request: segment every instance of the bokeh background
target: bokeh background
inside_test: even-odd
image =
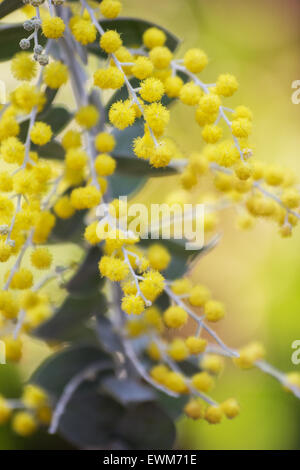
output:
[[[291,104],[292,82],[300,78],[300,4],[298,0],[186,0],[124,0],[124,15],[146,18],[164,26],[179,36],[183,40],[179,54],[191,47],[203,47],[210,59],[210,65],[203,74],[203,80],[213,84],[219,73],[230,72],[238,77],[240,88],[235,97],[229,100],[228,105],[245,104],[250,106],[255,115],[253,139],[256,155],[264,161],[280,163],[290,167],[299,175],[300,169],[300,105]],[[228,316],[217,330],[230,346],[237,348],[253,339],[263,340],[267,350],[267,359],[277,367],[287,371],[300,371],[300,365],[296,366],[291,363],[291,343],[300,336],[300,230],[296,229],[292,239],[280,239],[275,226],[262,221],[250,232],[240,232],[235,227],[235,214],[228,209],[222,216],[221,229],[224,236],[216,249],[200,261],[191,274],[194,280],[205,283],[210,286],[215,296],[227,304]],[[277,382],[256,370],[244,372],[228,366],[220,379],[214,398],[221,399],[233,395],[240,401],[242,409],[241,417],[218,426],[182,418],[178,422],[178,447],[185,449],[300,449],[300,402],[290,394],[285,393]],[[0,366],[0,393],[18,397],[22,381],[26,380],[32,370],[48,352],[46,347],[37,342],[26,343],[24,358],[20,367]],[[193,111],[177,103],[169,130],[170,137],[175,137],[184,154],[197,149],[202,145],[199,127],[193,123]],[[0,449],[19,448],[62,448],[67,445],[57,438],[41,435],[29,440],[17,439],[7,428],[0,430]],[[140,198],[146,201],[155,194],[160,201],[175,184],[167,179],[148,183]],[[69,245],[58,248],[57,259],[69,261],[80,257],[79,249]],[[8,77],[7,64],[0,64],[0,77]],[[15,22],[16,16],[10,15],[9,20]]]

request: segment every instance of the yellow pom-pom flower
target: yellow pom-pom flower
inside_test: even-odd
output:
[[[124,311],[128,314],[140,315],[144,310],[145,306],[143,299],[141,297],[134,295],[127,295],[129,296],[125,296],[122,300],[121,306]]]
[[[45,18],[42,22],[42,31],[46,38],[51,39],[57,39],[63,36],[63,34],[65,30],[65,25],[62,19],[61,18],[56,16],[56,17]]]
[[[103,16],[110,19],[116,18],[120,13],[122,8],[122,3],[118,0],[103,0],[100,5],[100,10]]]
[[[43,122],[36,122],[33,126],[30,132],[30,136],[33,143],[37,145],[44,145],[48,143],[51,139],[52,135],[52,131],[50,126],[47,124]]]
[[[207,56],[202,50],[194,48],[190,49],[185,53],[184,58],[184,64],[187,69],[191,72],[194,73],[199,73],[207,66],[208,60]]]
[[[155,27],[151,27],[144,32],[143,37],[143,42],[145,46],[149,49],[151,49],[155,47],[163,46],[165,44],[166,40],[166,34],[161,30]]]
[[[66,65],[59,61],[54,61],[46,66],[44,69],[43,73],[43,77],[45,84],[51,88],[56,89],[60,87],[66,83],[68,79],[68,70],[66,66]]]
[[[117,31],[109,30],[104,33],[101,37],[100,42],[100,46],[105,52],[109,54],[113,53],[122,46],[122,41],[120,36],[118,32]]]
[[[52,260],[52,255],[49,250],[48,248],[39,247],[34,250],[31,254],[31,262],[33,266],[39,269],[47,269],[51,266]]]
[[[14,77],[18,80],[24,80],[29,81],[36,76],[37,66],[36,61],[32,60],[30,53],[24,52],[19,52],[13,57],[11,64],[11,70]]]
[[[178,306],[170,306],[164,313],[163,318],[166,325],[170,328],[179,328],[186,324],[188,319],[188,315],[184,309],[182,307]]]
[[[140,94],[142,98],[146,101],[150,102],[159,101],[162,97],[164,93],[164,86],[162,82],[158,79],[151,77],[152,78],[148,78],[141,83],[141,87]]]
[[[76,121],[81,127],[89,129],[95,126],[97,123],[99,119],[99,113],[96,107],[92,105],[87,105],[82,107],[81,107],[78,111],[75,116]]]

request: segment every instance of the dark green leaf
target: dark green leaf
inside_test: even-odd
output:
[[[153,390],[149,387],[138,382],[136,380],[124,378],[125,379],[119,379],[114,376],[105,378],[101,385],[101,390],[107,393],[111,396],[122,405],[126,406],[131,404],[144,402],[155,401],[156,395]]]
[[[100,277],[98,265],[101,254],[100,248],[96,247],[92,247],[88,252],[76,273],[65,286],[69,293],[75,296],[89,295],[100,289],[99,288],[101,283],[103,283],[103,278]]]
[[[127,47],[138,47],[142,45],[142,38],[145,31],[149,28],[155,26],[164,31],[167,37],[166,45],[171,51],[175,51],[179,44],[179,39],[174,35],[164,28],[148,21],[135,18],[120,17],[112,20],[108,19],[101,20],[101,25],[105,31],[111,29],[116,30],[122,35],[123,44]],[[107,57],[103,50],[99,46],[99,42],[96,41],[88,46],[89,51],[101,57]]]
[[[34,373],[31,379],[31,382],[35,383],[45,389],[54,397],[58,398],[61,394],[64,388],[75,375],[87,368],[91,365],[103,361],[110,361],[110,357],[98,348],[87,345],[77,345],[72,347],[69,347],[52,355],[42,363]]]
[[[121,342],[120,337],[114,330],[114,328],[111,322],[108,318],[103,315],[103,312],[99,312],[101,313],[97,315],[97,334],[100,345],[103,350],[109,353],[114,353],[118,351],[122,351],[123,347]]]
[[[54,340],[64,341],[72,339],[82,327],[87,320],[88,319],[99,311],[106,309],[106,300],[104,294],[96,292],[93,296],[80,297],[76,297],[69,295],[54,315],[35,330],[35,335],[47,341]]]
[[[156,394],[158,397],[159,402],[162,406],[165,411],[167,412],[171,419],[175,420],[181,416],[183,412],[183,409],[185,405],[189,398],[186,396],[182,396],[175,398],[168,395],[162,392],[158,391],[157,390]]]
[[[109,181],[111,192],[112,198],[117,198],[120,196],[131,195],[131,196],[135,193],[139,191],[146,181],[146,178],[139,176],[123,175],[116,173],[109,177]]]
[[[37,147],[39,146],[33,145],[31,146],[31,150],[36,151],[38,151],[39,156],[43,158],[61,160],[63,160],[65,155],[65,151],[61,144],[58,142],[54,140],[52,140],[47,144],[43,146]]]
[[[136,450],[141,449],[172,449],[175,440],[176,432],[174,423],[165,411],[156,403],[143,403],[128,409],[126,413],[118,424],[118,433],[120,437],[126,439],[132,446],[132,448]]]
[[[101,448],[108,447],[115,434],[115,428],[120,418],[124,413],[123,407],[110,397],[99,393],[96,382],[84,382],[76,391],[71,398],[60,421],[59,428],[59,432],[69,441],[80,448]]]
[[[84,218],[86,214],[86,211],[77,211],[74,215],[68,219],[57,218],[54,228],[51,233],[51,241],[58,241],[81,242],[83,239],[83,235],[85,226],[84,222]]]
[[[22,7],[24,5],[22,1],[23,0],[4,0],[0,5],[0,18],[2,18],[11,13],[17,9]]]
[[[21,51],[19,44],[20,40],[26,37],[28,34],[24,29],[22,24],[16,24],[12,23],[10,24],[1,24],[0,29],[0,61],[5,61],[10,59],[16,53]],[[39,44],[44,45],[47,39],[41,36],[39,39]],[[13,0],[6,0],[9,2],[13,2]],[[4,4],[0,4],[0,10],[3,5]]]

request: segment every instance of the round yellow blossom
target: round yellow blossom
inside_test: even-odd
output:
[[[265,168],[264,175],[266,183],[272,186],[277,186],[281,184],[283,182],[284,178],[284,172],[282,168],[280,166],[276,165],[271,165],[266,167]]]
[[[106,132],[102,132],[98,134],[97,135],[95,139],[95,146],[98,151],[102,153],[108,153],[113,151],[115,147],[116,143],[115,139],[113,135]]]
[[[176,76],[171,76],[166,79],[164,83],[165,91],[166,95],[170,98],[174,98],[179,97],[180,93],[181,90],[184,84],[183,80],[180,77]]]
[[[96,171],[99,176],[107,176],[113,174],[115,170],[116,166],[116,162],[114,158],[107,154],[101,154],[97,156],[95,160],[94,165]]]
[[[39,387],[35,385],[29,384],[25,386],[22,397],[22,400],[26,407],[35,409],[40,407],[46,404],[48,400],[47,397],[46,393]]]
[[[184,410],[185,414],[190,418],[195,419],[200,419],[204,418],[204,407],[202,402],[200,398],[193,398],[185,405]]]
[[[70,148],[66,153],[65,159],[66,165],[66,167],[72,170],[80,170],[84,168],[85,167],[88,160],[88,156],[86,152],[79,148]]]
[[[102,89],[117,89],[121,87],[124,83],[124,74],[117,68],[112,66],[105,69],[101,69],[97,70],[94,74],[94,82],[95,86],[97,86]]]
[[[71,29],[72,33],[77,41],[83,45],[86,45],[95,41],[97,36],[97,32],[96,28],[92,22],[91,23],[90,19],[80,18],[81,19],[78,19],[71,25]]]
[[[207,346],[207,342],[205,339],[193,336],[191,336],[186,339],[186,346],[187,346],[190,353],[190,354],[197,355],[205,351],[205,350]]]
[[[67,150],[71,148],[77,148],[81,146],[81,135],[78,131],[72,130],[68,130],[64,135],[62,139],[62,144],[65,150]]]
[[[298,387],[300,390],[300,373],[296,372],[291,372],[285,375],[285,383],[284,388],[286,391],[290,391],[290,390],[289,386],[294,387]]]
[[[84,235],[84,237],[90,244],[94,245],[98,244],[101,240],[99,236],[97,234],[98,221],[95,221],[86,227]]]
[[[209,300],[205,303],[204,308],[204,310],[206,318],[208,321],[214,322],[218,321],[223,318],[225,314],[225,310],[224,306],[221,302],[213,300]]]
[[[243,230],[247,230],[253,228],[255,221],[253,217],[248,214],[241,214],[237,219],[237,225],[239,229]]]
[[[60,198],[57,201],[54,206],[54,211],[57,216],[63,219],[67,219],[73,216],[75,212],[75,210],[71,203],[70,199],[68,196],[64,196]]]
[[[140,56],[135,60],[134,65],[131,69],[133,75],[137,78],[141,80],[143,80],[149,77],[153,72],[154,67],[152,63],[149,59],[149,58],[142,56]]]
[[[27,289],[31,287],[33,283],[33,277],[32,273],[29,269],[25,268],[21,268],[13,275],[11,283],[11,288],[18,289]]]
[[[165,324],[170,328],[179,328],[186,324],[188,319],[188,315],[184,309],[182,307],[178,306],[170,306],[164,313],[163,317],[164,319]]]
[[[11,70],[14,77],[18,80],[24,80],[29,81],[35,77],[37,69],[37,65],[35,61],[31,57],[30,53],[26,52],[18,52],[13,58],[11,64]]]
[[[141,84],[140,95],[145,101],[152,102],[159,101],[162,97],[164,93],[164,86],[162,82],[158,79],[152,77],[144,80]]]
[[[40,295],[36,292],[35,292],[28,290],[29,291],[25,291],[21,296],[20,300],[20,304],[22,307],[23,308],[27,310],[28,309],[34,308],[36,306],[43,300]]]
[[[0,240],[0,262],[5,262],[8,260],[12,253],[12,249],[10,245],[4,240]]]
[[[217,156],[216,160],[218,164],[227,168],[230,167],[236,163],[240,158],[239,152],[232,142],[227,140],[218,144],[217,146],[216,153],[217,151]]]
[[[217,142],[222,138],[223,132],[222,128],[216,125],[212,125],[206,124],[208,125],[205,125],[202,131],[202,136],[204,140],[208,143],[213,144]]]
[[[42,31],[45,36],[49,39],[57,39],[63,36],[63,34],[65,30],[65,25],[63,21],[60,17],[54,16],[56,17],[48,17],[42,20]]]
[[[129,272],[129,268],[127,264],[122,260],[117,258],[106,256],[102,256],[102,257],[99,263],[99,268],[101,275],[106,277],[112,281],[121,281],[127,276]]]
[[[36,328],[50,317],[52,313],[50,306],[48,304],[42,303],[31,309],[27,312],[26,326],[27,326],[31,329],[32,329]]]
[[[157,46],[153,48],[152,48],[149,54],[150,59],[156,69],[164,69],[168,67],[173,57],[172,53],[167,47],[163,46]]]
[[[207,124],[213,124],[216,120],[218,116],[218,112],[216,111],[213,113],[212,114],[208,112],[203,111],[202,107],[200,106],[198,106],[196,110],[195,117],[197,123],[202,127]]]
[[[170,162],[172,157],[172,150],[170,146],[167,141],[163,141],[165,142],[160,142],[155,148],[153,152],[150,156],[150,163],[153,167],[158,168],[167,166]]]
[[[133,140],[133,150],[135,154],[138,158],[145,159],[147,159],[151,157],[155,151],[155,148],[153,139],[150,133],[146,131],[143,137],[139,137]]]
[[[192,376],[192,384],[198,391],[206,393],[210,391],[213,387],[214,385],[214,381],[212,377],[206,372],[204,371],[205,372],[200,372]]]
[[[179,362],[184,360],[188,358],[189,354],[189,351],[186,345],[184,340],[180,338],[175,338],[170,344],[168,348],[168,353],[171,358]]]
[[[284,191],[281,197],[281,199],[284,205],[289,208],[292,209],[294,209],[298,207],[300,203],[300,195],[299,191],[296,190],[291,188]]]
[[[121,12],[122,6],[121,2],[117,0],[103,0],[100,5],[100,10],[103,16],[110,19],[116,18],[119,14]]]
[[[196,48],[192,48],[194,49],[190,49],[185,53],[184,58],[184,64],[185,66],[190,72],[195,73],[199,73],[206,67],[208,63],[208,59],[207,56],[204,51],[201,50]]]
[[[36,421],[34,417],[31,413],[24,411],[18,411],[14,416],[12,422],[12,428],[14,432],[21,436],[25,437],[30,435],[34,433],[37,429],[37,425]]]
[[[243,369],[247,369],[253,367],[255,362],[258,360],[263,359],[265,352],[263,345],[257,342],[253,342],[246,346],[240,350],[239,351],[239,357],[237,357],[233,358],[234,363],[239,367]]]
[[[218,111],[221,104],[221,101],[218,95],[212,94],[206,94],[201,97],[199,102],[199,106],[202,111],[207,114],[215,115]]]
[[[30,136],[33,143],[37,145],[44,145],[48,143],[51,139],[52,135],[52,131],[50,126],[47,124],[43,122],[35,122],[30,132]]]
[[[159,361],[161,358],[161,354],[157,344],[153,341],[149,343],[147,347],[147,351],[146,351],[149,357],[154,361]]]
[[[217,81],[216,88],[216,92],[221,95],[225,97],[229,97],[233,95],[234,93],[238,88],[238,83],[236,79],[233,75],[227,74],[223,74],[221,75],[220,75]]]
[[[174,293],[178,295],[182,295],[187,293],[191,291],[192,285],[190,280],[186,278],[181,278],[183,279],[178,279],[174,281],[173,282],[171,288]]]
[[[9,419],[12,413],[12,410],[10,406],[8,401],[6,400],[0,395],[0,425],[2,425],[6,423]]]
[[[74,208],[78,210],[89,209],[98,205],[101,199],[101,193],[96,187],[92,186],[87,186],[85,187],[77,188],[72,191],[71,196],[71,202]]]
[[[66,65],[59,61],[54,61],[46,66],[43,71],[43,77],[45,84],[51,88],[56,89],[60,87],[66,83],[68,79],[68,70]]]
[[[95,126],[97,123],[99,119],[99,113],[96,107],[92,105],[87,105],[82,107],[81,107],[78,111],[75,116],[76,121],[81,127],[89,129]]]
[[[39,92],[36,87],[27,83],[24,83],[14,90],[11,95],[11,101],[13,105],[14,105],[25,113],[30,113],[33,108],[39,104],[42,95]]]
[[[145,324],[147,327],[155,329],[156,331],[161,332],[164,328],[163,322],[162,319],[161,314],[158,308],[154,306],[147,308],[144,313],[143,319]]]
[[[196,285],[190,290],[189,295],[189,300],[190,304],[194,306],[199,307],[203,306],[210,298],[210,292],[208,288],[206,286],[202,285]]]
[[[127,101],[118,101],[112,105],[109,111],[109,119],[112,125],[118,129],[122,130],[133,124],[136,118],[136,114],[134,109],[130,101],[126,100]]]
[[[0,152],[5,162],[10,163],[16,163],[20,164],[23,162],[25,155],[25,147],[23,143],[16,137],[8,137],[8,138],[2,141],[1,143]]]
[[[163,133],[169,121],[170,117],[170,113],[168,109],[160,103],[153,103],[146,106],[144,112],[144,116],[147,123],[155,134],[157,136],[161,136]]]
[[[145,306],[143,299],[141,297],[134,295],[128,295],[130,296],[125,296],[122,300],[121,306],[123,311],[124,311],[128,314],[140,315],[144,310]]]
[[[201,88],[192,81],[183,85],[180,91],[179,97],[182,102],[183,103],[190,106],[193,106],[198,104],[200,99],[202,95],[202,91]]]
[[[18,304],[16,299],[10,291],[4,291],[4,290],[0,292],[0,312],[3,317],[10,319],[17,317],[19,308]]]
[[[5,347],[6,358],[8,361],[17,362],[21,359],[22,355],[22,343],[20,339],[15,339],[14,340],[12,336],[6,336],[1,338],[1,339],[4,343]]]
[[[212,405],[207,408],[205,412],[205,419],[208,423],[213,424],[217,424],[221,422],[223,415],[223,414],[222,410],[220,406]]]
[[[234,170],[236,175],[240,180],[244,181],[249,179],[252,175],[252,167],[248,164],[241,161],[239,161],[235,166]]]
[[[170,372],[167,366],[163,364],[159,364],[151,368],[150,372],[150,376],[157,382],[161,384],[164,384],[168,373]]]
[[[234,398],[229,398],[220,405],[223,412],[228,419],[232,419],[239,415],[240,411],[240,407],[236,399]]]
[[[52,255],[49,250],[48,248],[42,247],[37,247],[31,254],[31,262],[33,266],[39,269],[47,269],[51,266],[52,260]]]
[[[127,321],[125,326],[126,330],[127,333],[130,338],[134,338],[138,337],[144,333],[145,329],[144,324],[139,320],[133,319]]]
[[[206,354],[201,360],[200,364],[201,368],[202,368],[213,374],[218,374],[223,370],[224,366],[224,362],[223,358],[218,355],[214,354]]]
[[[164,383],[166,387],[173,391],[177,393],[186,393],[188,392],[188,388],[185,382],[185,377],[181,374],[176,372],[170,371],[165,376]]]
[[[158,272],[156,271],[150,271],[145,274],[144,273],[143,280],[140,284],[140,288],[144,296],[151,301],[154,301],[162,292],[164,288],[164,279],[162,275]]]
[[[161,271],[167,268],[170,262],[171,258],[171,257],[168,251],[163,245],[159,244],[152,244],[148,250],[147,255],[148,258],[150,263],[150,267],[159,271]]]
[[[55,224],[55,217],[52,213],[47,211],[44,211],[38,215],[35,225],[35,230],[33,238],[33,242],[38,244],[45,243]]]
[[[113,53],[122,46],[122,41],[120,36],[118,32],[117,31],[109,30],[104,33],[101,37],[100,42],[100,46],[103,50],[109,54]]]
[[[0,121],[0,141],[1,141],[9,137],[15,137],[19,134],[20,130],[20,127],[18,123],[15,118],[16,117],[10,116],[3,118]]]
[[[243,118],[247,119],[250,121],[254,120],[253,119],[253,114],[249,108],[245,106],[240,106],[236,107],[232,117],[233,117],[234,121],[236,119]]]
[[[151,27],[144,32],[143,37],[143,42],[145,46],[149,49],[151,49],[155,47],[162,46],[165,44],[166,40],[166,34],[161,30],[155,27]]]
[[[247,119],[243,118],[240,118],[233,120],[231,126],[233,135],[236,137],[241,138],[247,137],[251,134],[252,126],[251,122]]]
[[[49,426],[51,422],[52,416],[52,411],[50,406],[46,405],[47,406],[42,406],[36,410],[36,415],[39,421],[43,424]]]

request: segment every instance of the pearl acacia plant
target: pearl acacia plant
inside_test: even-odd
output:
[[[53,353],[36,371],[19,399],[0,397],[0,424],[10,421],[15,432],[23,436],[31,435],[39,426],[49,427],[50,434],[58,432],[80,448],[169,448],[175,443],[174,420],[183,410],[188,417],[214,424],[238,416],[240,409],[236,398],[227,397],[219,404],[209,394],[228,359],[243,370],[256,367],[278,380],[285,389],[300,397],[300,377],[297,373],[283,374],[265,362],[263,345],[254,342],[237,351],[227,346],[214,331],[212,325],[226,315],[224,304],[213,297],[207,286],[192,283],[188,275],[187,257],[206,254],[216,241],[215,237],[199,251],[186,251],[178,240],[151,242],[116,224],[129,209],[118,196],[133,194],[147,178],[173,175],[181,189],[170,192],[167,202],[182,204],[195,199],[201,178],[211,182],[213,195],[202,194],[200,201],[208,204],[203,227],[208,234],[218,228],[217,211],[230,205],[236,208],[238,225],[244,229],[252,227],[258,217],[274,223],[283,237],[290,236],[300,217],[300,195],[293,173],[283,168],[257,161],[249,142],[253,119],[251,111],[245,105],[230,109],[225,104],[238,88],[237,79],[228,73],[220,75],[214,83],[205,84],[199,77],[209,60],[201,49],[189,49],[182,58],[175,58],[179,40],[165,29],[139,19],[119,17],[123,4],[118,0],[89,1],[85,0],[5,0],[0,3],[0,18],[20,8],[26,19],[23,24],[2,23],[0,28],[1,60],[11,60],[11,73],[19,82],[0,112],[0,148],[1,162],[0,185],[0,260],[4,267],[0,304],[1,338],[8,361],[19,361],[22,356],[22,342],[27,334],[46,340]],[[184,155],[166,133],[172,105],[177,100],[189,107],[199,127],[202,142],[192,155]],[[54,266],[52,244],[66,241],[78,243],[86,253],[80,265]],[[56,94],[67,82],[71,85],[77,109],[69,110],[55,103]],[[65,294],[62,304],[44,288],[52,280]],[[179,330],[188,323],[189,335]],[[105,212],[99,217],[97,207],[101,204]],[[95,71],[89,81],[88,73],[94,66]],[[23,263],[28,252],[29,262]]]

